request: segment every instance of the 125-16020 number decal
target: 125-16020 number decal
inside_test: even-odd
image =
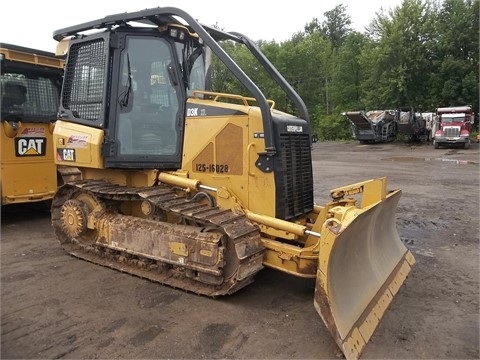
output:
[[[224,173],[228,173],[229,171],[229,166],[226,164],[212,164],[199,163],[195,164],[195,171],[197,172]]]

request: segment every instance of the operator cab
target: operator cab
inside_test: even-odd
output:
[[[104,129],[105,139],[102,152],[105,167],[176,169],[181,168],[181,160],[184,126],[186,96],[192,92],[191,84],[195,78],[195,90],[205,90],[204,60],[198,36],[180,25],[174,24],[162,28],[139,26],[119,26],[108,29],[104,32],[71,40],[70,45],[61,100],[60,113],[61,118],[68,121]]]
[[[48,124],[56,120],[59,103],[59,97],[62,79],[62,68],[58,67],[28,64],[15,58],[14,60],[9,56],[4,56],[2,48],[2,54],[0,54],[0,91],[1,119],[13,123],[15,127],[19,127],[19,122],[30,123],[44,123]],[[22,56],[27,59],[33,58],[33,52],[43,57],[53,57],[53,54],[34,49],[30,49],[9,44],[0,44],[6,52],[12,51],[16,53],[18,58]]]

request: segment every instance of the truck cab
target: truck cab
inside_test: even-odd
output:
[[[461,106],[437,108],[436,111],[436,127],[433,142],[435,149],[437,149],[441,146],[446,146],[457,145],[468,149],[470,145],[470,135],[474,120],[474,114],[471,106],[467,105],[468,106]]]

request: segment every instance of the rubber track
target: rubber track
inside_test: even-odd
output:
[[[104,266],[194,293],[213,297],[233,293],[252,282],[255,274],[263,268],[262,262],[264,249],[261,243],[259,229],[248,221],[244,215],[235,214],[230,210],[225,210],[191,201],[180,195],[171,187],[163,184],[159,186],[149,187],[127,187],[96,180],[80,180],[66,185],[72,188],[70,192],[58,191],[52,203],[52,224],[56,234],[65,250],[73,256]],[[247,242],[251,248],[249,252],[251,256],[241,259],[226,259],[227,262],[238,262],[238,274],[248,267],[253,267],[251,274],[239,280],[234,276],[230,279],[225,279],[221,285],[211,285],[194,280],[185,276],[184,270],[179,266],[174,266],[117,250],[110,249],[101,244],[95,243],[86,244],[75,239],[69,239],[62,230],[60,215],[60,209],[64,202],[69,199],[69,195],[75,192],[75,189],[84,191],[95,197],[100,201],[115,202],[147,200],[156,207],[185,219],[192,221],[202,227],[206,226],[215,228],[226,234],[232,243]]]

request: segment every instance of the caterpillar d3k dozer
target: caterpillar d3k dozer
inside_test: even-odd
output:
[[[298,95],[249,38],[239,33],[230,33],[200,24],[184,11],[167,7],[113,15],[56,31],[53,36],[58,42],[57,55],[66,55],[65,73],[57,122],[54,131],[55,160],[69,180],[58,189],[52,204],[52,222],[56,235],[67,252],[80,258],[198,294],[214,297],[232,293],[251,283],[256,273],[266,266],[299,277],[316,279],[314,305],[337,343],[347,358],[358,358],[390,303],[408,275],[415,259],[399,239],[395,223],[395,213],[401,190],[388,191],[386,178],[374,179],[332,190],[332,201],[322,206],[315,204],[311,151],[312,138],[306,106]],[[298,114],[292,115],[279,111],[221,47],[221,41],[230,41],[246,47],[287,95]],[[222,64],[248,89],[250,96],[213,92],[211,87],[214,64]]]

